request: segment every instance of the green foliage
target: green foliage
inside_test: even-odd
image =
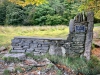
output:
[[[96,23],[100,23],[100,10],[96,12],[95,15],[94,22]]]
[[[36,1],[36,3],[38,4],[34,5],[34,2],[31,0],[32,1],[30,4],[29,0],[25,0],[25,2],[20,0],[16,0],[15,3],[14,0],[8,0],[4,0],[4,2],[0,4],[4,4],[4,6],[2,5],[0,5],[0,15],[1,13],[0,22],[1,24],[16,25],[27,25],[25,26],[30,25],[51,25],[66,24],[64,25],[68,24],[69,20],[77,13],[77,6],[79,6],[77,2],[71,3],[73,2],[69,2],[65,0],[47,0],[48,2],[48,3],[44,1],[46,0],[39,1],[41,2]],[[35,5],[40,4],[37,6]],[[14,3],[12,3],[11,3],[12,1]],[[19,3],[21,3],[22,1],[22,4]],[[16,3],[17,1],[18,3]],[[11,2],[9,2],[10,1],[11,1]],[[20,5],[17,5],[18,4]],[[22,7],[23,6],[25,7]]]
[[[11,75],[9,70],[5,69],[7,70],[4,70],[3,75]]]
[[[10,25],[14,25],[23,24],[23,22],[25,15],[23,8],[21,6],[14,4],[13,5],[12,3],[5,8],[7,9],[6,12],[7,12],[6,15],[6,24]]]
[[[54,14],[54,9],[52,8],[47,4],[42,4],[44,5],[41,5],[35,8],[36,11],[34,17],[34,24],[39,25],[45,25],[46,23],[46,19],[47,19],[46,15],[49,15],[47,14],[52,15]]]
[[[16,63],[20,61],[19,60],[18,58],[8,57],[3,57],[2,59],[7,63],[11,63],[12,62]]]
[[[26,57],[31,57],[32,58],[33,57],[33,53],[26,53]]]
[[[57,71],[57,75],[62,75],[62,71],[58,69]]]
[[[88,62],[85,58],[81,57],[83,58],[75,57],[76,58],[68,57],[56,56],[52,56],[48,54],[43,57],[46,57],[52,62],[56,64],[58,63],[61,64],[65,65],[73,70],[77,73],[82,73],[86,75],[95,75],[100,73],[100,62],[97,58],[97,57],[92,56],[91,60],[89,61]]]
[[[46,25],[55,25],[62,24],[64,22],[64,18],[61,16],[57,15],[51,16],[52,15],[47,15],[46,18],[47,18],[46,21]]]
[[[24,71],[20,68],[22,67],[16,67],[15,70],[16,74],[18,71],[21,73]]]
[[[4,25],[6,16],[6,8],[4,4],[0,4],[0,25]]]
[[[96,48],[95,47],[95,46],[92,42],[92,49]]]
[[[33,25],[34,24],[33,21],[34,23],[33,17],[34,19],[35,8],[36,7],[32,5],[28,5],[24,7],[23,7],[25,15],[23,16],[25,17],[23,23],[23,25]]]

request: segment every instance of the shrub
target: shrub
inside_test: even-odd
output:
[[[59,16],[58,14],[56,15],[52,15],[54,16],[48,15],[46,17],[46,25],[55,25],[62,24],[64,20],[62,16]]]
[[[3,75],[11,75],[9,70],[5,69],[7,70],[4,70]]]
[[[10,25],[14,25],[23,24],[23,22],[25,15],[23,8],[21,6],[11,3],[9,3],[11,4],[6,7],[7,10],[5,11],[7,12],[6,15],[6,24]]]

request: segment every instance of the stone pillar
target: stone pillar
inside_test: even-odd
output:
[[[69,23],[69,33],[73,32],[74,30],[74,19],[71,19]]]
[[[91,48],[93,36],[93,32],[94,22],[93,23],[94,19],[94,13],[92,12],[88,12],[87,15],[87,20],[88,24],[86,36],[85,47],[84,55],[88,61],[90,58]]]

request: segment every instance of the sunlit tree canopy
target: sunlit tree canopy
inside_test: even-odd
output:
[[[46,0],[8,0],[14,3],[18,4],[22,6],[25,6],[29,4],[35,5],[39,5],[44,3],[48,3],[47,2]]]

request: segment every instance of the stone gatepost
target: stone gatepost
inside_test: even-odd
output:
[[[85,48],[84,55],[87,59],[88,61],[90,58],[91,48],[93,36],[93,32],[94,22],[94,13],[92,12],[88,12],[87,14],[87,18],[88,26],[86,36],[85,44]]]
[[[83,56],[84,55],[88,61],[90,58],[90,53],[92,41],[93,31],[93,12],[88,12],[87,15],[85,13],[81,13],[76,16],[75,17],[75,18],[70,20],[69,27],[69,35],[67,39],[67,41],[64,46],[66,49],[66,54],[70,56],[78,56],[82,55]]]

